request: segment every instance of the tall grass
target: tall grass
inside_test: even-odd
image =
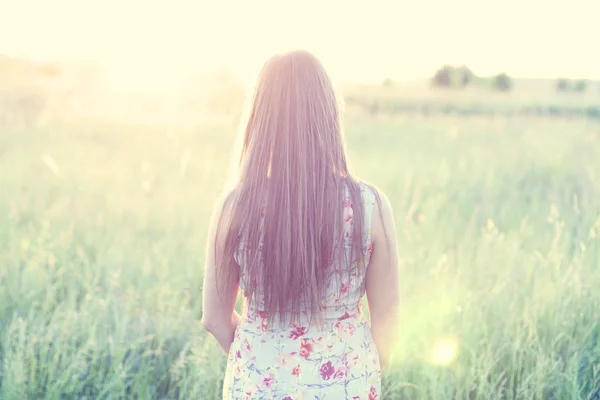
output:
[[[598,251],[600,231],[600,127],[585,121],[514,118],[409,118],[384,120],[353,119],[346,122],[349,149],[355,173],[386,191],[394,208],[398,232],[403,292],[403,327],[391,368],[384,372],[384,399],[600,399],[600,264]],[[226,356],[199,327],[202,272],[207,224],[214,200],[225,178],[233,132],[229,126],[205,126],[193,129],[75,123],[32,130],[0,128],[0,399],[69,398],[218,399]]]

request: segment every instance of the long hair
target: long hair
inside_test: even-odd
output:
[[[236,176],[224,205],[229,217],[220,219],[216,231],[226,230],[222,254],[217,255],[219,273],[226,277],[220,281],[228,282],[241,272],[244,282],[243,288],[248,302],[267,314],[271,321],[277,316],[280,321],[296,320],[304,310],[319,317],[328,279],[334,273],[351,268],[334,268],[338,265],[350,266],[363,260],[364,212],[360,183],[349,174],[341,126],[340,107],[332,82],[319,60],[304,50],[273,56],[262,68],[245,118],[241,122],[241,143]],[[350,257],[346,257],[343,233],[344,220],[343,207],[347,192],[353,207],[353,222]]]

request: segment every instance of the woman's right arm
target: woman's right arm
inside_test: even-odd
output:
[[[380,362],[382,368],[388,364],[395,342],[398,338],[399,333],[399,314],[400,298],[398,260],[396,232],[391,205],[385,194],[380,193],[381,201],[379,205],[376,201],[373,213],[371,232],[373,251],[367,270],[366,283],[366,290],[370,314],[372,334],[378,351]]]

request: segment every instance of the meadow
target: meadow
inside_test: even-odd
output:
[[[381,188],[391,200],[397,224],[403,299],[403,322],[391,368],[384,371],[384,399],[600,399],[600,124],[587,119],[514,116],[372,116],[356,114],[347,117],[344,124],[352,168],[357,176]],[[226,356],[200,326],[202,276],[207,226],[214,202],[225,179],[236,126],[213,123],[187,127],[76,121],[27,128],[0,126],[0,399],[218,399]]]

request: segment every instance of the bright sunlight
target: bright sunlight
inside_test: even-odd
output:
[[[430,357],[430,361],[434,364],[439,365],[447,365],[454,361],[458,353],[458,344],[456,339],[439,339],[434,345],[431,351]]]
[[[324,363],[320,356],[347,342],[308,337],[303,326],[284,336],[298,346],[277,357],[283,364],[260,370],[258,385],[267,391],[282,376],[312,376],[330,386],[365,377],[355,372],[371,367],[374,387],[360,399],[600,399],[600,58],[598,54],[599,0],[485,2],[474,0],[374,1],[170,0],[0,0],[0,398],[221,399],[228,357],[201,325],[206,244],[213,209],[227,179],[245,102],[262,64],[275,53],[304,48],[320,59],[336,85],[343,104],[343,134],[353,175],[374,185],[388,197],[397,231],[402,319],[390,363],[378,372],[369,335],[353,352]],[[336,320],[336,334],[348,340],[371,329],[367,300],[360,321]],[[252,354],[245,342],[236,359]],[[277,398],[298,399],[297,390]],[[304,370],[304,363],[314,363],[315,371]]]

